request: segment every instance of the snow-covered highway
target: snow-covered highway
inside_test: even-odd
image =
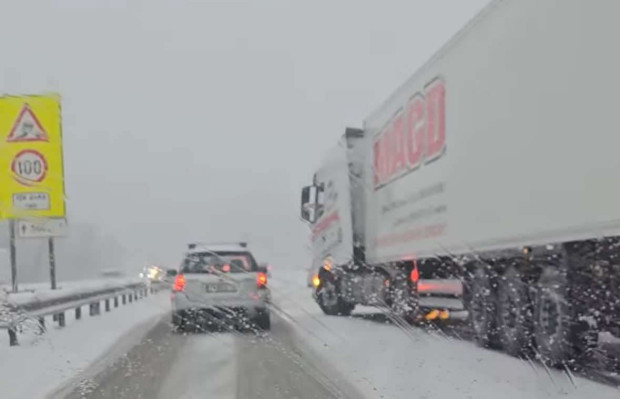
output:
[[[538,362],[520,360],[498,352],[478,348],[473,343],[416,327],[401,328],[396,325],[372,322],[374,309],[358,309],[353,317],[342,318],[323,315],[311,298],[302,273],[283,271],[271,279],[274,302],[272,331],[256,335],[251,332],[173,333],[170,328],[168,294],[164,292],[90,321],[70,322],[63,331],[54,330],[41,337],[34,336],[16,348],[3,347],[0,359],[0,372],[3,377],[3,397],[114,398],[340,398],[446,398],[450,397],[493,398],[616,398],[620,391],[615,387],[594,382],[567,371],[546,368]],[[17,377],[28,375],[28,382]]]

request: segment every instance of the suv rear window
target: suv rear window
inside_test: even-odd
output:
[[[254,272],[258,269],[256,263],[250,252],[199,252],[188,254],[183,263],[181,269],[181,273],[215,273],[219,272],[232,273],[239,273]]]

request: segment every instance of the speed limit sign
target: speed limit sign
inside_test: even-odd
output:
[[[65,205],[60,96],[53,93],[38,95],[0,96],[0,220],[13,219],[27,220],[42,218],[55,218],[62,219],[66,217]]]
[[[39,152],[35,150],[27,149],[16,154],[11,164],[11,169],[15,180],[20,184],[28,186],[40,182],[45,178],[47,171],[47,164],[43,155]]]

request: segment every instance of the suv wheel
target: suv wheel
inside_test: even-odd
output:
[[[264,310],[259,310],[256,317],[255,317],[254,321],[257,327],[262,330],[266,331],[270,330],[271,325],[270,320],[270,313],[268,309],[262,309]]]

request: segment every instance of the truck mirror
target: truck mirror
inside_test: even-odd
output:
[[[316,195],[317,191],[316,186],[307,186],[302,189],[301,202],[301,216],[303,220],[313,223],[315,219],[316,207]]]

